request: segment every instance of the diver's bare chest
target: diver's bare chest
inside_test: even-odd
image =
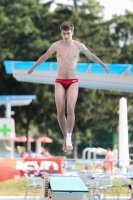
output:
[[[74,48],[62,48],[57,51],[57,56],[60,58],[69,58],[69,59],[73,58],[77,58],[79,54],[79,53],[78,49]]]

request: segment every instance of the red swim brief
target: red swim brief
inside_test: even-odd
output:
[[[54,81],[60,83],[62,85],[64,85],[62,86],[66,89],[72,84],[76,82],[78,82],[78,78],[68,79],[58,79],[58,78]]]

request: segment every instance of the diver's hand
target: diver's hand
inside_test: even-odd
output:
[[[34,70],[32,67],[27,73],[27,75],[30,75]]]
[[[104,70],[108,73],[110,73],[111,72],[110,67],[109,69],[106,65],[104,68]]]

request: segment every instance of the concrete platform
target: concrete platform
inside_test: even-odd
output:
[[[24,196],[0,196],[0,200],[24,200]],[[52,198],[42,198],[42,199],[39,197],[35,197],[35,200],[52,200]],[[125,197],[121,197],[118,199],[122,200],[126,200],[130,198]],[[110,198],[106,197],[106,199],[110,200],[114,200],[116,198],[111,197],[113,198]],[[31,197],[27,197],[26,200],[32,200],[32,198]],[[84,197],[83,200],[88,200],[88,198]]]

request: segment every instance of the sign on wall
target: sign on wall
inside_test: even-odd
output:
[[[15,123],[13,118],[0,118],[0,139],[6,139],[10,137],[14,137],[15,135]]]

